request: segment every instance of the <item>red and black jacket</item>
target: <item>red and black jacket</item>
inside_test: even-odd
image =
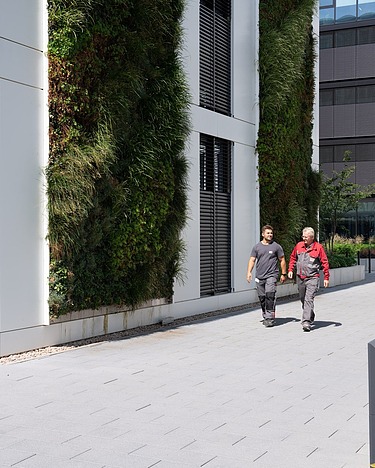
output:
[[[296,274],[302,278],[315,277],[319,276],[319,270],[323,268],[324,278],[325,280],[329,280],[329,265],[327,256],[322,245],[315,241],[311,245],[307,247],[303,241],[300,241],[294,248],[291,254],[290,258],[288,271],[293,271],[296,265]]]

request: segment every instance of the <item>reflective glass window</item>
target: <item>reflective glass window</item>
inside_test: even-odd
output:
[[[336,23],[355,21],[356,19],[356,1],[354,0],[336,0]]]
[[[356,146],[357,151],[357,155],[356,160],[359,161],[374,161],[375,159],[375,144],[360,144]]]
[[[329,6],[333,6],[333,0],[320,0],[320,7]]]
[[[333,151],[334,147],[332,146],[320,146],[319,149],[319,157],[320,163],[332,163],[333,161]]]
[[[358,0],[358,18],[359,20],[363,20],[375,18],[375,1],[371,0]]]
[[[333,90],[331,89],[321,89],[319,92],[320,107],[321,106],[332,106],[334,102],[333,101]]]
[[[353,87],[349,87],[345,88],[337,88],[335,91],[335,95],[334,104],[336,105],[340,105],[355,104],[355,88]]]
[[[351,162],[355,161],[355,149],[356,149],[355,145],[336,145],[334,148],[334,162],[342,162],[345,156],[349,157]]]
[[[333,33],[331,32],[327,32],[329,33],[321,33],[319,39],[319,45],[320,49],[326,49],[333,48]]]
[[[356,45],[356,30],[354,29],[345,29],[347,30],[337,31],[335,34],[336,43],[336,47],[340,47],[351,46]]]
[[[320,10],[320,25],[322,26],[332,24],[334,23],[334,8],[325,8]]]
[[[358,212],[368,212],[368,214],[373,214],[375,211],[375,203],[373,202],[368,202],[360,201],[358,205]]]
[[[358,45],[365,44],[375,43],[375,26],[372,26],[368,27],[360,28],[356,31],[358,31]]]
[[[375,102],[375,85],[370,85],[368,86],[361,86],[357,88],[357,103],[370,103]]]

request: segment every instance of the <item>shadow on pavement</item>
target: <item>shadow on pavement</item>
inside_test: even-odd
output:
[[[333,326],[337,327],[338,326],[342,326],[342,324],[341,322],[325,321],[314,321],[313,329],[324,328],[324,327]]]
[[[281,318],[276,317],[276,321],[275,326],[279,326],[292,322],[300,322],[300,319],[299,319],[295,317],[279,317]]]

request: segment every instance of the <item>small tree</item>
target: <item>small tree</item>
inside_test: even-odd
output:
[[[333,251],[334,238],[337,232],[338,224],[342,219],[344,214],[352,210],[356,209],[360,200],[368,197],[375,193],[375,184],[364,186],[348,181],[355,171],[355,166],[349,166],[345,164],[344,170],[338,172],[333,170],[332,177],[328,177],[323,173],[322,194],[320,208],[320,222],[321,230],[325,231],[328,242],[327,248],[329,252]],[[347,163],[350,161],[350,151],[345,151],[343,161]]]

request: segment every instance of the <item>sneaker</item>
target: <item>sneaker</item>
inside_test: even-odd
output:
[[[309,332],[311,331],[311,327],[310,323],[306,322],[305,321],[302,325],[304,333],[305,332]]]
[[[272,319],[264,319],[263,323],[265,327],[273,327],[274,325],[274,320]]]

